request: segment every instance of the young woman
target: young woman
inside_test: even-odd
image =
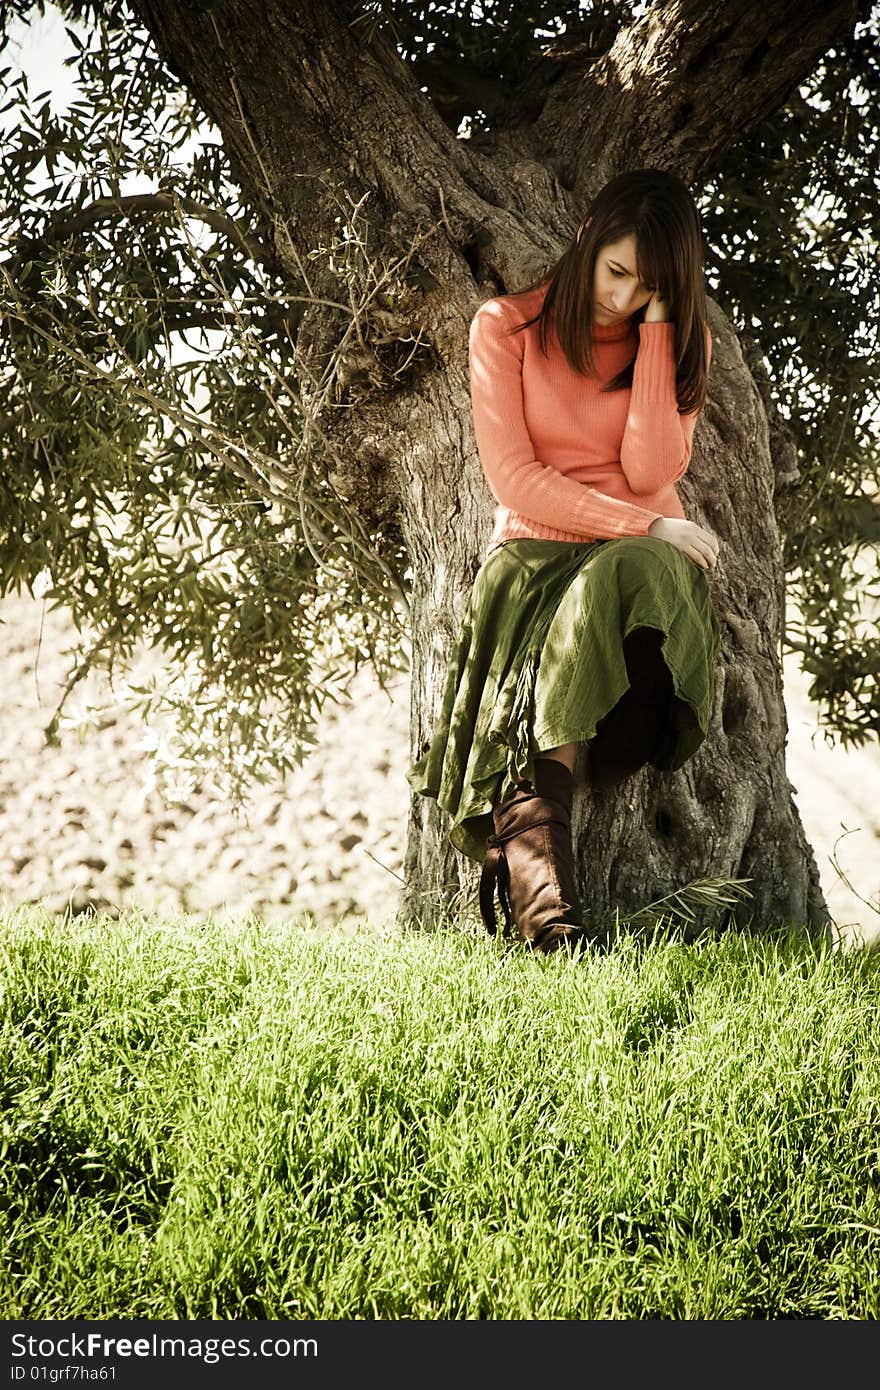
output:
[[[463,853],[483,863],[479,907],[488,931],[495,933],[495,887],[506,919],[534,952],[580,948],[591,935],[577,896],[571,837],[573,774],[578,747],[585,743],[588,784],[608,788],[647,764],[669,770],[682,766],[702,743],[708,728],[719,633],[707,581],[720,549],[713,533],[685,517],[675,485],[689,466],[694,427],[705,400],[710,354],[699,216],[689,189],[672,174],[649,169],[626,172],[609,181],[589,206],[574,239],[547,275],[520,291],[483,302],[470,325],[469,363],[475,437],[484,473],[498,504],[490,542],[473,587],[433,737],[406,777],[417,792],[435,798],[452,819],[450,842]]]

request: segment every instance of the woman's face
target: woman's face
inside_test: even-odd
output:
[[[638,277],[635,236],[631,234],[617,241],[603,245],[596,254],[593,282],[593,315],[596,322],[605,326],[622,321],[646,305],[654,292],[655,287],[646,287]]]

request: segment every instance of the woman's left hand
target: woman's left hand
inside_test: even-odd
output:
[[[643,322],[665,322],[670,320],[670,314],[668,308],[667,302],[661,299],[656,291],[651,297],[647,305]]]

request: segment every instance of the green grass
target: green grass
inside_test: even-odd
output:
[[[8,1319],[132,1318],[357,1319],[875,1319],[880,1311],[880,960],[863,953],[843,954],[794,934],[624,938],[588,959],[533,959],[467,933],[328,935],[319,939],[301,927],[83,918],[58,924],[34,910],[6,915],[0,928],[3,989],[0,1315]]]

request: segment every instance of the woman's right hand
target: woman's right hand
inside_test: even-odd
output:
[[[649,526],[648,535],[665,540],[678,548],[704,569],[712,569],[716,566],[719,550],[719,543],[714,534],[698,524],[683,518],[659,517]]]

